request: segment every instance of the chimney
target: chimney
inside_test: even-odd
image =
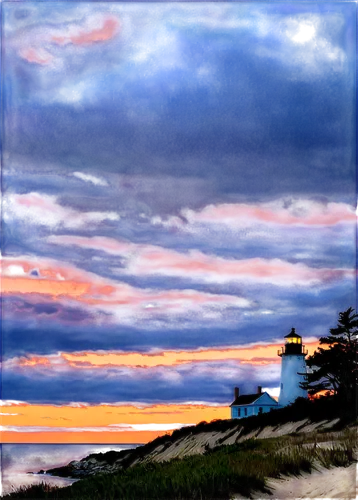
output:
[[[258,386],[257,389],[257,393],[260,394],[262,393],[262,386]]]
[[[234,399],[236,400],[239,396],[239,389],[240,388],[236,387],[234,389]]]

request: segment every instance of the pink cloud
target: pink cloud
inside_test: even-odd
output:
[[[24,49],[20,51],[20,57],[30,63],[42,65],[46,65],[51,63],[53,59],[53,56],[43,49],[39,48],[34,49],[36,48],[29,47]]]
[[[55,29],[47,28],[28,32],[20,41],[19,49],[17,53],[23,59],[32,64],[37,64],[53,68],[57,67],[61,60],[42,47],[41,44],[50,44],[62,47],[70,45],[80,48],[87,48],[95,44],[108,42],[114,39],[123,29],[123,23],[121,19],[114,14],[104,14],[98,13],[87,16],[82,25],[72,25],[66,26],[61,29]]]
[[[8,220],[13,218],[22,220],[32,224],[51,227],[59,227],[76,228],[89,225],[93,228],[105,220],[117,221],[121,217],[115,212],[80,212],[69,207],[63,206],[59,204],[55,196],[47,195],[41,193],[33,192],[26,194],[13,194],[7,195],[4,199],[4,218]]]
[[[115,322],[130,324],[134,322],[149,322],[158,317],[175,320],[179,317],[191,315],[198,315],[203,321],[221,317],[226,308],[249,308],[252,302],[239,296],[206,293],[193,290],[170,290],[160,291],[153,289],[142,289],[120,282],[104,278],[62,262],[25,256],[16,258],[5,258],[2,263],[2,291],[4,295],[37,297],[38,296],[51,300],[55,300],[71,307],[78,305],[94,315],[98,312],[106,314],[98,319],[109,321],[107,314]]]
[[[312,285],[324,281],[342,278],[347,274],[347,270],[333,269],[319,269],[311,268],[304,264],[298,263],[293,264],[280,259],[264,259],[260,258],[237,260],[230,260],[215,256],[207,255],[197,251],[191,251],[187,254],[181,254],[174,251],[158,249],[154,251],[151,249],[133,258],[128,267],[128,272],[135,274],[156,274],[192,278],[210,282],[250,281],[287,286],[292,286],[293,284]]]
[[[353,207],[344,203],[325,203],[302,199],[294,199],[290,200],[280,199],[272,202],[255,204],[231,204],[209,205],[204,208],[200,211],[196,211],[188,209],[182,211],[183,216],[187,219],[189,223],[213,223],[235,225],[248,225],[253,222],[272,224],[304,226],[328,226],[346,222],[355,222],[356,216]]]
[[[112,17],[104,20],[103,24],[100,28],[96,28],[88,31],[80,31],[76,34],[60,35],[52,36],[52,41],[60,45],[71,43],[75,45],[89,45],[94,43],[103,42],[107,41],[111,39],[115,36],[117,32],[119,27],[119,23],[118,19]]]
[[[51,224],[57,223],[68,218],[70,214],[69,212],[61,208],[57,205],[52,200],[44,198],[33,193],[29,194],[21,195],[14,195],[10,197],[11,205],[11,209],[14,214],[20,217],[24,217],[26,216],[37,219],[38,221]]]
[[[121,241],[106,237],[98,237],[96,236],[92,237],[70,236],[64,235],[58,236],[54,235],[47,238],[48,242],[56,244],[74,246],[102,251],[114,255],[128,254],[135,251],[137,249],[150,247],[147,245],[138,245],[125,241]]]
[[[308,285],[323,281],[325,282],[353,277],[353,271],[349,269],[313,269],[301,264],[291,264],[277,260],[266,261],[262,259],[228,260],[207,256],[197,251],[193,251],[188,255],[179,254],[148,245],[138,245],[123,241],[119,242],[106,238],[64,237],[52,237],[50,241],[66,244],[74,244],[91,248],[101,248],[108,252],[129,256],[129,262],[128,267],[125,271],[132,274],[161,274],[171,276],[178,276],[199,277],[209,281],[219,282],[242,279],[274,283],[280,285]],[[160,311],[162,306],[154,306],[153,310]]]

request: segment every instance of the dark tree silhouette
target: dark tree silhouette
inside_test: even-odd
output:
[[[319,347],[306,361],[309,369],[305,382],[301,386],[307,389],[310,395],[315,395],[321,391],[330,391],[341,405],[352,410],[356,408],[357,382],[357,358],[358,336],[358,316],[352,307],[339,314],[339,320],[336,328],[330,329],[330,335],[320,338],[320,344],[326,346],[323,348]]]

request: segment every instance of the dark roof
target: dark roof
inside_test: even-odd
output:
[[[277,401],[273,398],[266,392],[262,392],[264,393],[258,393],[246,395],[242,395],[235,399],[233,403],[229,406],[238,406],[252,404],[262,396],[266,394],[270,397],[275,404],[277,404]]]
[[[290,338],[288,337],[293,338],[291,337],[298,338],[303,338],[300,335],[296,334],[295,329],[296,328],[292,328],[291,332],[283,338]]]
[[[257,400],[263,393],[260,394],[258,393],[254,394],[246,395],[242,395],[235,399],[235,400],[231,405],[231,406],[242,405],[250,404]]]

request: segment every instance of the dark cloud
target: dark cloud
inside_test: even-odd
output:
[[[22,321],[16,316],[11,319],[8,315],[3,322],[3,354],[5,358],[29,354],[49,354],[61,351],[68,352],[95,350],[116,350],[132,352],[147,352],[153,349],[173,350],[236,346],[254,342],[270,342],[282,338],[295,326],[303,337],[322,336],[335,326],[339,312],[354,306],[355,289],[353,282],[344,282],[337,286],[324,288],[318,293],[311,293],[304,289],[281,289],[279,296],[275,287],[267,287],[263,293],[261,287],[251,288],[252,298],[260,294],[263,309],[272,313],[264,314],[255,309],[229,322],[227,320],[221,324],[200,326],[200,318],[192,318],[192,326],[183,328],[180,324],[175,328],[164,321],[161,328],[149,324],[138,328],[121,325],[96,324],[69,319],[67,324],[52,320],[44,315],[41,322],[24,317]],[[70,313],[64,313],[67,319]],[[230,310],[225,313],[230,317]]]
[[[50,322],[48,326],[54,321],[58,322],[59,325],[82,323],[89,324],[95,315],[83,309],[72,307],[67,307],[58,302],[46,302],[46,299],[39,297],[37,303],[34,296],[31,303],[20,298],[10,296],[3,299],[2,303],[5,310],[4,319],[14,318],[16,322],[16,318],[21,318],[24,324],[29,323],[33,325],[37,325],[41,328],[41,324],[46,325],[47,318],[50,318]]]
[[[310,193],[353,198],[354,162],[351,152],[353,147],[354,55],[350,41],[340,42],[348,60],[342,71],[322,71],[319,77],[302,80],[299,76],[304,69],[292,66],[285,58],[261,57],[261,52],[267,45],[267,40],[241,30],[224,34],[204,29],[193,31],[171,28],[178,38],[178,44],[185,57],[186,67],[159,67],[142,78],[140,68],[136,73],[129,67],[129,76],[125,77],[125,69],[110,69],[103,78],[100,61],[113,55],[90,52],[83,63],[83,74],[76,57],[76,65],[67,67],[69,81],[82,75],[85,80],[89,71],[98,92],[96,102],[79,106],[30,99],[38,89],[38,79],[30,75],[42,68],[27,67],[26,74],[12,72],[13,57],[7,61],[9,76],[5,80],[4,91],[6,107],[5,124],[5,148],[8,154],[29,157],[36,163],[38,172],[49,165],[58,165],[56,170],[99,169],[103,172],[120,174],[185,177],[215,179],[216,196],[223,198],[235,194],[244,197]],[[172,210],[173,199],[167,198],[167,207],[161,206],[162,210]],[[199,70],[206,65],[210,68],[204,79]],[[21,106],[21,111],[16,108],[25,94],[29,96]],[[145,203],[156,204],[155,196],[149,196]],[[57,78],[53,83],[55,92],[61,81]],[[20,84],[25,89],[21,95],[18,90]],[[12,125],[16,114],[16,130]],[[337,37],[330,36],[337,45]],[[178,193],[178,206],[182,203]]]
[[[42,373],[29,374],[6,371],[4,378],[4,386],[3,399],[25,400],[32,403],[58,403],[86,401],[90,403],[108,402],[107,403],[132,401],[136,402],[155,403],[197,401],[216,402],[224,404],[231,402],[233,385],[239,384],[243,392],[256,392],[257,385],[268,387],[277,387],[279,382],[280,370],[278,365],[254,367],[246,364],[241,366],[236,362],[218,363],[213,362],[186,366],[145,369],[87,369],[58,374],[52,373],[50,378],[44,377]]]

